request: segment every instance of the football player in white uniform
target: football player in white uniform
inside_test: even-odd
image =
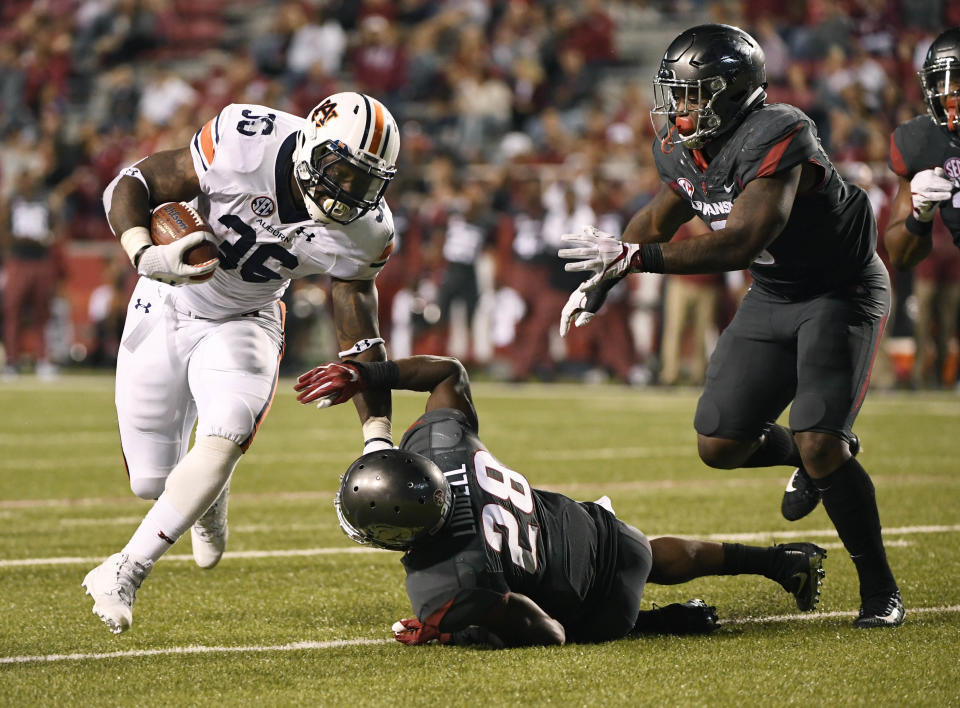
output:
[[[283,345],[283,308],[279,300],[291,279],[316,274],[330,275],[335,327],[342,358],[381,362],[387,355],[378,329],[376,277],[394,247],[394,225],[383,195],[396,170],[400,134],[394,118],[378,100],[358,93],[337,93],[326,98],[304,119],[259,105],[230,104],[197,132],[188,147],[153,154],[121,172],[103,193],[107,220],[141,277],[129,304],[117,365],[115,398],[123,452],[132,490],[139,497],[157,500],[124,548],[88,573],[82,584],[95,601],[93,610],[115,634],[130,628],[135,592],[156,561],[190,528],[194,559],[206,569],[219,562],[227,539],[226,512],[230,476],[267,412],[275,391]],[[196,232],[168,245],[153,245],[149,231],[152,207],[167,201],[189,201],[210,225],[210,233]],[[367,451],[392,446],[389,395],[370,393],[356,403]],[[220,258],[195,266],[183,263],[184,253],[205,238],[218,244]],[[195,445],[189,449],[189,438],[196,421]]]

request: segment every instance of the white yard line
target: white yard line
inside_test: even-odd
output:
[[[751,617],[722,620],[720,625],[734,625],[768,623],[801,620],[816,620],[846,617],[853,617],[857,615],[857,611],[833,611],[829,612],[815,612],[800,614],[781,615],[765,617]],[[908,606],[906,612],[907,617],[914,614],[960,613],[960,605],[949,605],[951,606],[927,607],[916,607]]]
[[[90,660],[167,655],[177,655],[225,653],[296,651],[306,650],[331,649],[352,646],[386,644],[394,640],[386,639],[347,639],[349,640],[307,641],[278,645],[222,646],[192,646],[96,653],[53,654],[49,655],[6,657],[0,657],[0,664],[14,664],[65,661]]]
[[[48,662],[114,659],[133,657],[231,653],[278,652],[335,649],[353,646],[392,644],[392,639],[370,639],[358,638],[326,641],[306,641],[277,645],[217,646],[191,646],[95,653],[82,653],[0,657],[0,664],[26,664]],[[722,621],[720,625],[736,625],[819,620],[852,617],[857,613],[853,611],[834,611],[760,617],[737,618]],[[921,614],[943,614],[960,612],[960,605],[934,607],[908,607],[908,615]]]
[[[836,537],[836,529],[809,529],[811,530],[768,531],[748,533],[729,533],[711,534],[703,536],[704,539],[719,541],[760,541],[776,539],[823,537],[825,536]],[[895,536],[915,534],[944,533],[954,533],[960,531],[960,524],[953,525],[936,525],[895,527],[883,528],[883,534],[886,539]]]
[[[762,476],[734,477],[719,475],[705,478],[633,480],[622,481],[558,482],[539,485],[542,489],[564,493],[586,490],[599,490],[604,493],[661,489],[753,487],[774,485],[781,486],[783,482]],[[0,510],[53,508],[61,507],[132,506],[145,502],[129,494],[128,496],[98,497],[15,499],[0,500]],[[332,501],[336,490],[332,488],[295,491],[231,492],[231,501],[265,500],[297,501],[320,500]],[[660,448],[659,453],[647,448],[600,448],[590,451],[556,451],[560,454],[568,454],[569,458],[596,459],[600,457],[673,457],[673,448]],[[895,483],[953,483],[956,475],[944,474],[919,474],[912,473],[874,475],[872,479]],[[304,459],[301,454],[297,459]]]
[[[389,551],[369,547],[353,546],[351,547],[332,547],[305,549],[273,550],[229,551],[225,556],[225,560],[234,558],[241,559],[264,558],[302,557],[325,555],[388,553]],[[86,564],[96,564],[103,561],[103,557],[49,557],[47,558],[8,559],[0,559],[0,568],[9,567]],[[185,562],[194,560],[192,554],[170,554],[162,556],[164,561],[176,561]]]
[[[299,557],[326,555],[381,553],[390,552],[368,547],[356,546],[298,549],[230,551],[225,555],[225,561],[232,559]],[[742,541],[762,541],[766,542],[791,538],[836,538],[836,532],[833,528],[789,531],[766,531],[750,533],[723,533],[698,536],[707,540]],[[103,557],[50,557],[15,559],[0,559],[0,568],[11,567],[86,564],[95,564],[101,562]],[[910,542],[897,542],[893,537],[916,534],[949,533],[960,532],[960,524],[954,525],[893,527],[884,530],[888,546],[894,547],[907,544]],[[194,561],[191,554],[170,554],[164,556],[164,561]],[[824,545],[828,548],[840,548],[839,543],[829,541]],[[689,536],[689,534],[651,534],[651,537],[668,535]]]

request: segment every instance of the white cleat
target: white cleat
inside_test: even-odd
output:
[[[193,556],[196,563],[199,567],[206,569],[213,568],[220,560],[225,549],[228,537],[227,511],[228,507],[229,481],[218,497],[204,514],[197,521],[191,528],[191,536]]]
[[[112,555],[103,563],[90,571],[83,580],[82,585],[94,600],[93,613],[99,616],[113,634],[118,634],[129,629],[132,623],[132,608],[137,590],[153,566],[153,562],[146,559],[134,559],[124,552]]]

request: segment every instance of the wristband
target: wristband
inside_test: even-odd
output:
[[[638,270],[646,272],[657,273],[664,273],[664,262],[662,248],[659,243],[647,243],[642,244],[638,252],[640,261]]]
[[[341,351],[338,354],[340,358],[356,355],[368,350],[379,344],[385,344],[385,339],[378,337],[374,338],[367,338],[360,340],[347,350]]]
[[[395,387],[398,381],[399,375],[399,368],[395,361],[390,360],[379,362],[365,362],[350,360],[348,363],[357,368],[363,381],[368,388],[383,389],[391,389]]]
[[[145,227],[141,226],[136,226],[130,228],[123,232],[119,239],[122,247],[133,265],[137,267],[139,258],[144,250],[153,245],[149,230]]]
[[[907,231],[916,236],[930,236],[932,232],[933,223],[932,219],[926,222],[922,222],[916,219],[912,213],[910,213],[905,220],[905,227]]]

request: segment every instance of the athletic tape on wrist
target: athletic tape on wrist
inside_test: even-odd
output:
[[[120,240],[121,245],[134,267],[137,267],[137,257],[145,248],[153,245],[149,230],[145,227],[141,226],[136,226],[128,229],[121,234]]]
[[[393,447],[392,434],[392,427],[390,419],[384,416],[372,416],[363,423],[362,428],[364,440],[364,453],[382,449],[388,449]]]

